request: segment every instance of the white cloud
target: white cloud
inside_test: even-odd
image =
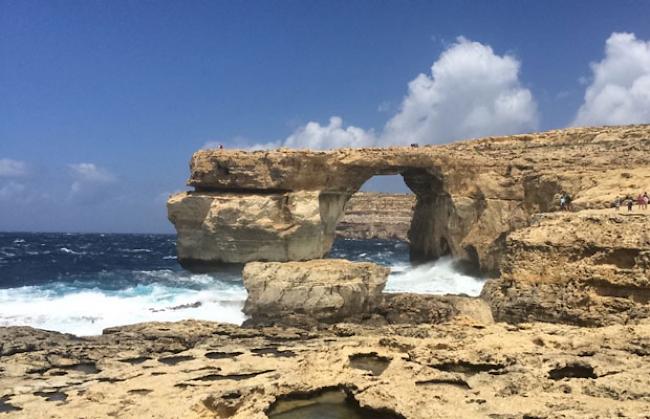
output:
[[[27,166],[25,162],[4,158],[0,160],[0,177],[18,177],[23,176],[27,174]]]
[[[218,141],[208,141],[200,148],[205,150],[209,149],[216,149],[223,145],[223,143]]]
[[[430,75],[421,74],[409,83],[408,93],[402,103],[400,111],[386,124],[382,137],[382,144],[433,143],[442,143],[460,139],[480,136],[517,133],[536,128],[538,119],[536,104],[530,91],[522,87],[519,78],[520,62],[512,56],[495,54],[490,46],[459,37],[438,59],[432,66]]]
[[[92,163],[79,163],[77,164],[72,164],[68,165],[76,179],[81,182],[108,183],[116,180],[115,176],[106,170],[99,167]]]
[[[276,142],[258,143],[254,144],[250,146],[245,147],[245,149],[250,151],[275,149],[279,148],[283,146],[281,141],[274,141]]]
[[[423,143],[442,143],[460,139],[481,136],[518,133],[536,128],[538,120],[537,107],[531,92],[522,86],[519,80],[520,61],[509,55],[498,56],[489,46],[460,37],[450,45],[432,66],[430,75],[420,74],[408,84],[408,92],[402,102],[399,112],[387,122],[382,133],[378,135],[372,131],[353,126],[344,127],[342,118],[334,115],[326,126],[313,121],[295,130],[281,145],[288,147],[323,149],[341,147],[358,147],[376,145],[402,145],[414,142]],[[274,146],[280,143],[269,143],[264,146]],[[380,104],[380,110],[386,108]]]
[[[386,113],[391,111],[392,105],[390,101],[385,100],[380,103],[377,108],[377,111],[381,113]]]
[[[284,146],[294,148],[312,148],[317,149],[347,147],[360,147],[372,145],[375,141],[374,133],[354,126],[343,127],[343,119],[337,116],[332,116],[327,125],[321,125],[317,122],[310,122],[294,131],[284,142]]]
[[[584,102],[578,112],[572,125],[611,125],[650,122],[650,41],[646,42],[638,39],[632,33],[612,33],[606,42],[605,49],[605,56],[602,61],[591,64],[593,76],[591,82],[586,88]]]

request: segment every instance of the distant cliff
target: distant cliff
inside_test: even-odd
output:
[[[389,239],[406,240],[412,217],[416,198],[414,194],[391,194],[364,192],[360,192],[353,195],[346,205],[344,215],[337,225],[336,232],[338,237],[358,239]]]

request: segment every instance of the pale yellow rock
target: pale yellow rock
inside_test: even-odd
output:
[[[262,328],[250,329],[207,322],[188,321],[175,323],[150,323],[110,329],[106,335],[81,339],[31,328],[0,328],[0,406],[18,408],[0,416],[10,418],[207,418],[262,419],[279,398],[339,386],[346,389],[363,407],[387,409],[409,419],[454,418],[520,418],[524,417],[581,418],[645,418],[650,410],[650,323],[587,328],[538,323],[521,324],[518,328],[502,323],[478,327],[464,322],[439,325],[407,325],[370,328],[343,323],[315,333],[297,329]],[[62,353],[80,365],[96,365],[99,371],[84,372],[68,364],[68,369],[51,365],[49,359]],[[374,373],[363,364],[352,362],[360,356],[374,361],[383,368]],[[14,350],[4,351],[8,341]]]
[[[278,324],[332,322],[343,321],[369,314],[381,303],[382,294],[390,269],[373,263],[365,262],[353,262],[335,259],[327,259],[302,262],[250,262],[244,267],[243,274],[244,285],[248,293],[244,309],[245,313],[251,316],[256,324],[267,322]]]
[[[448,254],[491,279],[482,295],[491,305],[495,319],[513,321],[538,320],[593,325],[631,322],[650,316],[650,295],[648,259],[650,243],[647,239],[650,212],[636,207],[629,218],[623,205],[620,221],[609,208],[615,199],[650,191],[650,125],[632,126],[577,128],[503,137],[492,137],[440,146],[332,150],[327,152],[300,150],[279,150],[264,152],[248,152],[233,150],[205,150],[197,152],[192,158],[190,184],[198,190],[217,196],[232,193],[234,200],[246,201],[251,193],[305,193],[304,198],[320,209],[321,220],[294,218],[290,232],[304,224],[310,233],[287,235],[284,243],[298,243],[305,253],[267,252],[265,257],[254,251],[263,244],[247,239],[257,231],[263,236],[275,228],[273,223],[248,224],[249,229],[237,229],[228,239],[228,261],[260,259],[275,260],[309,259],[327,254],[346,201],[368,178],[378,174],[401,174],[416,196],[408,239],[412,259],[429,260]],[[183,219],[189,220],[179,231],[179,259],[183,262],[193,251],[200,252],[193,237],[203,234],[195,211],[190,207]],[[212,245],[201,256],[206,263],[224,260],[223,246]],[[559,212],[559,200],[561,192],[568,192],[573,198],[570,212]],[[244,218],[264,220],[251,209]],[[213,225],[215,231],[220,224],[218,219]]]
[[[536,217],[531,226],[514,231],[507,238],[501,277],[487,282],[482,295],[491,305],[496,319],[514,321],[539,320],[579,324],[588,326],[634,322],[650,316],[650,210],[638,210],[634,211],[607,209],[542,214]]]
[[[337,195],[322,195],[313,191],[299,191],[289,193],[249,194],[185,192],[174,195],[168,201],[168,216],[177,229],[177,250],[179,262],[188,267],[224,263],[238,263],[256,260],[304,260],[323,257],[330,249],[337,218],[346,200]]]
[[[345,211],[336,228],[337,237],[356,239],[408,240],[408,233],[413,215],[413,210],[415,203],[415,194],[394,194],[363,192],[358,192],[352,196],[345,206]]]

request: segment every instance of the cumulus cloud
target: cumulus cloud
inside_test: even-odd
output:
[[[83,203],[95,203],[103,200],[109,197],[111,192],[110,185],[114,183],[117,179],[114,175],[105,169],[99,167],[92,163],[80,163],[67,165],[73,178],[70,190],[70,198]]]
[[[612,33],[605,43],[605,57],[599,62],[591,64],[592,79],[585,92],[584,102],[579,109],[575,119],[572,125],[611,125],[650,122],[650,42],[637,39],[633,33]]]
[[[522,86],[519,77],[520,63],[515,57],[508,55],[496,55],[490,46],[459,37],[456,42],[450,45],[432,65],[430,74],[420,74],[408,84],[408,91],[402,102],[399,110],[386,124],[380,134],[351,125],[344,127],[342,117],[334,116],[324,125],[312,121],[294,131],[286,140],[276,143],[263,144],[266,148],[281,145],[288,147],[321,149],[341,147],[358,147],[376,145],[402,145],[414,142],[421,143],[443,143],[459,139],[480,136],[518,133],[536,128],[538,121],[537,105],[530,90]],[[380,104],[380,110],[388,110],[387,106]]]
[[[25,162],[21,161],[14,160],[6,158],[2,158],[0,161],[0,177],[18,177],[23,176],[27,174],[27,166]]]
[[[459,37],[438,59],[432,66],[430,75],[420,74],[408,84],[408,93],[402,103],[400,111],[387,122],[381,140],[382,144],[433,143],[442,143],[465,138],[490,135],[517,133],[536,128],[538,122],[537,107],[531,92],[522,86],[519,79],[520,62],[511,55],[496,55],[490,46]]]
[[[294,131],[284,142],[284,146],[294,148],[302,147],[320,149],[326,148],[349,147],[360,147],[372,145],[375,141],[374,133],[354,126],[343,127],[343,121],[341,117],[336,116],[332,116],[327,125],[321,125],[317,122],[310,122]]]

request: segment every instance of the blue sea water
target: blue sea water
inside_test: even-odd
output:
[[[242,284],[240,268],[234,267],[211,273],[195,274],[182,269],[176,260],[175,235],[0,233],[0,326],[25,325],[81,335],[99,334],[106,327],[149,321],[172,321],[190,318],[241,324],[246,318],[241,311],[246,294]],[[409,262],[408,246],[405,242],[376,240],[336,240],[330,257],[371,261],[391,266],[392,272],[386,287],[386,292],[457,293],[477,295],[482,287],[482,280],[455,272],[451,260],[440,260],[434,263],[412,267]]]

